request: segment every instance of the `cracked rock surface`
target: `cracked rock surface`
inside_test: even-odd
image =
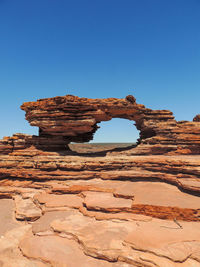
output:
[[[1,266],[62,266],[101,266],[126,267],[130,266],[191,267],[200,267],[200,244],[199,199],[198,195],[181,191],[177,186],[159,181],[132,180],[128,181],[95,178],[86,180],[82,179],[31,181],[16,179],[1,179],[0,184],[0,193],[1,221],[0,260]],[[4,194],[6,198],[2,198]]]
[[[170,111],[163,110],[159,111],[148,109],[136,102],[134,96],[128,96],[124,99],[91,99],[66,96],[40,100],[23,104],[22,109],[26,111],[26,117],[30,124],[39,127],[39,136],[17,134],[0,140],[0,267],[110,267],[200,267],[200,123],[197,115],[193,122],[177,122]],[[72,142],[84,142],[92,139],[94,133],[98,128],[98,123],[115,117],[126,118],[135,122],[140,134],[138,145],[118,148],[112,146],[100,149],[90,144],[68,144]]]

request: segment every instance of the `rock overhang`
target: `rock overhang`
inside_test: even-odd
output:
[[[122,99],[115,98],[99,99],[81,98],[77,96],[67,95],[66,96],[41,99],[34,102],[26,102],[20,108],[26,112],[26,119],[29,121],[30,125],[39,127],[39,137],[44,138],[49,138],[52,140],[58,139],[60,143],[65,142],[66,145],[72,142],[87,142],[92,140],[95,133],[99,127],[98,124],[102,121],[108,121],[114,118],[121,118],[133,121],[140,134],[138,142],[140,148],[137,153],[161,154],[172,151],[181,152],[182,151],[196,154],[200,154],[200,124],[196,116],[193,122],[177,122],[174,117],[172,112],[168,110],[153,110],[137,103],[135,97],[131,95],[126,96],[126,98]],[[142,146],[145,148],[142,153]]]
[[[199,115],[196,116],[193,121],[176,121],[171,111],[167,110],[153,110],[137,103],[135,97],[130,95],[123,99],[114,98],[98,99],[82,98],[77,96],[68,95],[42,99],[32,102],[26,102],[20,108],[26,112],[26,118],[31,125],[39,128],[39,136],[22,134],[16,134],[11,137],[7,137],[0,141],[0,152],[4,155],[16,150],[23,149],[33,146],[40,150],[49,151],[65,151],[70,149],[68,145],[72,142],[81,143],[88,142],[92,140],[95,133],[99,127],[99,123],[103,121],[108,121],[114,118],[121,118],[133,121],[133,123],[139,131],[139,137],[136,147],[131,149],[130,154],[147,155],[172,153],[181,154],[200,154],[200,128]]]

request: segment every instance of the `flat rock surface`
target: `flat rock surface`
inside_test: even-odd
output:
[[[112,193],[96,192],[85,192],[84,194],[85,198],[84,203],[87,207],[89,209],[97,210],[114,211],[121,211],[129,209],[131,209],[132,204],[132,200],[120,198],[115,198]]]
[[[72,194],[60,195],[48,194],[44,193],[36,196],[35,195],[35,200],[49,208],[60,207],[65,207],[65,206],[69,207],[78,208],[81,206],[82,206],[82,198],[81,198],[78,196]]]
[[[186,194],[185,193],[180,191],[177,187],[169,184],[158,182],[143,182],[137,181],[139,182],[131,183],[127,182],[127,184],[125,184],[116,190],[116,193],[121,195],[125,194],[134,196],[133,204],[141,204],[156,205],[169,207],[169,206],[173,207],[187,208],[198,209],[199,207],[199,197],[197,196]],[[158,201],[158,194],[159,196],[159,204]]]
[[[199,253],[200,245],[199,230],[199,223],[191,223],[191,224],[183,222],[179,225],[175,225],[175,223],[170,221],[166,223],[158,220],[154,220],[148,223],[140,223],[140,226],[133,230],[133,232],[128,235],[125,241],[131,245],[131,247],[138,250],[149,251],[157,255],[162,255],[175,261],[183,261],[190,256],[194,257],[198,257]]]
[[[128,267],[132,266],[143,267],[200,267],[200,208],[199,204],[200,190],[199,184],[200,178],[200,156],[192,156],[175,155],[167,156],[133,156],[129,150],[122,152],[108,152],[108,154],[93,154],[84,156],[76,153],[72,154],[52,152],[39,152],[33,149],[15,151],[9,155],[0,155],[0,162],[0,205],[1,211],[0,266],[11,267],[34,267],[97,266]]]
[[[63,266],[69,267],[67,266],[74,267],[81,266],[85,267],[92,266],[90,267],[107,266],[112,266],[108,262],[97,260],[91,257],[87,257],[79,247],[75,241],[64,238],[57,236],[46,236],[40,237],[31,235],[23,239],[20,244],[20,247],[26,257],[29,257],[35,259],[40,259],[54,266]]]
[[[111,267],[200,267],[200,124],[198,115],[191,121],[176,121],[171,110],[153,110],[137,103],[135,97],[130,95],[123,99],[112,98],[104,99],[88,99],[70,95],[43,99],[25,103],[20,107],[26,112],[26,118],[32,126],[39,126],[39,136],[18,133],[0,140],[0,267]],[[120,147],[113,145],[68,145],[72,142],[81,143],[91,141],[100,121],[108,121],[113,118],[122,118],[132,121],[140,132],[138,144],[124,144]]]
[[[8,231],[14,228],[19,227],[20,224],[15,220],[14,215],[15,208],[14,205],[14,201],[11,199],[0,199],[0,236],[2,236]]]

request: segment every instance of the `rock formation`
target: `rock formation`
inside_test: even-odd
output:
[[[88,99],[68,96],[39,100],[35,102],[24,103],[21,108],[26,111],[26,118],[32,126],[39,126],[39,136],[15,134],[0,141],[0,239],[0,266],[53,267],[101,266],[120,267],[136,266],[141,267],[200,267],[200,136],[199,114],[195,117],[193,122],[177,122],[170,111],[148,109],[137,103],[133,96],[128,96],[124,99]],[[69,150],[75,146],[71,142],[81,143],[91,140],[98,127],[98,122],[111,120],[113,118],[122,118],[134,121],[140,135],[137,146],[123,149],[112,149],[100,152],[82,153]]]
[[[137,149],[130,151],[134,154],[162,154],[170,152],[189,154],[200,154],[200,131],[199,114],[194,118],[193,122],[175,120],[172,112],[167,110],[152,110],[144,107],[144,105],[138,104],[133,96],[128,96],[124,99],[117,99],[113,98],[103,99],[94,99],[80,98],[75,96],[67,95],[68,96],[43,99],[33,102],[24,103],[21,107],[26,113],[26,118],[32,126],[39,126],[39,136],[31,136],[23,134],[16,134],[11,137],[6,137],[0,141],[0,153],[6,154],[12,151],[29,147],[33,145],[39,149],[53,151],[59,151],[69,149],[68,145],[71,141],[79,143],[88,142],[93,139],[93,136],[99,127],[98,124],[102,121],[108,121],[114,118],[122,118],[134,121],[136,127],[140,133]]]
[[[58,149],[64,148],[71,142],[87,142],[92,140],[94,134],[98,128],[98,124],[102,121],[108,121],[114,118],[121,118],[130,120],[135,122],[135,125],[140,132],[140,137],[138,141],[139,146],[136,153],[139,154],[162,154],[171,151],[176,151],[191,154],[200,154],[200,124],[196,116],[193,122],[181,121],[177,122],[174,118],[173,113],[167,110],[152,110],[140,104],[137,104],[135,98],[129,95],[124,99],[109,98],[107,99],[93,99],[81,98],[74,96],[69,95],[62,97],[58,97],[43,99],[33,102],[24,103],[21,107],[26,113],[26,118],[32,126],[39,126],[39,139],[38,144],[40,144],[40,138],[43,138],[40,145],[42,146],[47,144],[43,141],[46,137],[49,149],[52,143],[52,150],[55,150],[55,145],[58,144]]]

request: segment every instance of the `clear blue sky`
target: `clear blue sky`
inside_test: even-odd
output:
[[[50,97],[60,95],[73,94],[81,97],[100,98],[114,97],[123,98],[130,93],[136,97],[138,103],[141,103],[152,109],[169,109],[173,111],[177,120],[191,120],[200,110],[199,102],[200,98],[200,0],[194,0],[55,0],[0,0],[0,114],[1,123],[0,136],[11,135],[16,132],[37,133],[37,129],[28,125],[24,118],[24,112],[18,108],[24,101],[33,101],[39,98]],[[130,142],[136,135],[132,122],[128,121],[113,120],[102,124],[102,129],[96,135],[95,141],[125,141]]]

